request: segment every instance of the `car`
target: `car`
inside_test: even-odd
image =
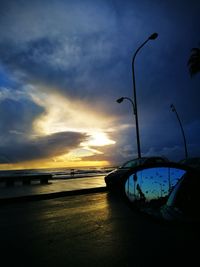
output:
[[[200,157],[192,157],[184,159],[178,162],[181,164],[185,164],[183,165],[189,166],[196,169],[200,170]]]
[[[105,183],[108,190],[116,190],[120,189],[123,183],[127,176],[127,172],[128,174],[130,170],[134,170],[134,168],[148,164],[155,163],[160,163],[169,162],[169,160],[167,158],[158,156],[152,156],[150,157],[145,157],[137,158],[130,160],[126,162],[118,168],[115,169],[106,175],[104,178]]]
[[[124,195],[129,202],[137,210],[141,212],[166,221],[175,222],[181,222],[188,223],[200,222],[199,196],[200,180],[200,171],[185,165],[177,163],[170,162],[166,163],[159,163],[151,164],[148,166],[142,166],[138,167],[133,171],[129,171],[129,173],[124,184]]]

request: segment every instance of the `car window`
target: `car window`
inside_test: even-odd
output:
[[[149,158],[151,159],[147,159],[146,162],[146,163],[150,164],[155,163],[161,163],[165,162],[165,160],[161,158]]]
[[[127,162],[121,167],[126,168],[130,168],[138,166],[138,161],[137,160],[134,160]]]
[[[146,158],[142,158],[140,159],[139,160],[139,164],[141,165],[146,163],[147,159]]]

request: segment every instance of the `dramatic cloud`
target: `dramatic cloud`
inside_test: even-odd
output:
[[[46,158],[54,157],[68,153],[69,151],[78,147],[82,141],[83,141],[87,138],[84,134],[71,132],[61,132],[41,137],[39,137],[28,140],[21,138],[16,141],[12,140],[9,144],[0,146],[1,153],[2,157],[0,159],[2,163],[13,163]],[[17,134],[16,132],[12,134]]]
[[[0,123],[0,131],[1,141],[2,143],[2,138],[7,138],[9,133],[13,132],[11,131],[26,133],[26,135],[31,134],[32,130],[32,122],[40,115],[44,113],[44,109],[40,106],[33,102],[29,99],[24,97],[20,97],[18,100],[16,92],[14,95],[10,94],[9,90],[1,88],[0,103],[0,112],[1,116]]]
[[[60,156],[68,153],[67,161],[71,157],[76,160],[102,160],[115,164],[137,156],[137,147],[135,135],[135,121],[130,104],[125,101],[119,105],[115,100],[122,96],[132,97],[132,74],[131,63],[133,54],[139,46],[152,32],[158,32],[159,36],[156,40],[148,42],[136,57],[135,68],[142,155],[159,154],[177,160],[184,157],[183,143],[177,119],[170,109],[171,102],[175,105],[180,116],[184,127],[190,156],[200,154],[200,142],[198,137],[200,133],[200,120],[199,92],[200,77],[191,78],[188,71],[187,62],[192,47],[198,46],[200,41],[199,18],[199,0],[181,1],[138,0],[134,1],[108,0],[80,0],[52,1],[2,0],[0,4],[0,126],[1,145],[0,156],[3,162],[9,158],[12,162]]]

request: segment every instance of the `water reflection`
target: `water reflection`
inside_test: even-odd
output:
[[[186,171],[181,169],[169,167],[153,167],[155,168],[150,168],[139,171],[130,175],[125,184],[125,192],[127,196],[131,202],[138,200],[145,202],[147,202],[164,198],[169,195],[169,194],[173,188],[184,174]]]

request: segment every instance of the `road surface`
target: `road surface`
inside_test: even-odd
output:
[[[187,228],[189,227],[167,225],[145,217],[133,211],[124,200],[112,195],[108,193],[95,193],[97,194],[80,195],[61,198],[23,203],[9,204],[0,206],[0,239],[1,267],[13,266],[28,267],[34,266],[53,267],[67,266],[66,267],[80,266],[103,267],[110,266],[114,267],[133,266],[137,267],[146,266],[195,266],[195,260],[199,260],[199,256],[197,252],[199,249],[195,242],[199,242],[199,235],[196,228]]]
[[[41,196],[47,194],[53,194],[63,192],[69,192],[77,190],[81,190],[85,189],[96,188],[105,187],[106,185],[104,181],[104,176],[98,176],[80,178],[70,179],[54,179],[50,180],[48,184],[42,185],[38,183],[38,181],[37,180],[34,184],[28,185],[21,185],[21,183],[18,184],[14,186],[7,187],[4,185],[0,185],[0,202],[2,201],[1,200],[14,198],[28,196],[34,196],[36,195]]]

